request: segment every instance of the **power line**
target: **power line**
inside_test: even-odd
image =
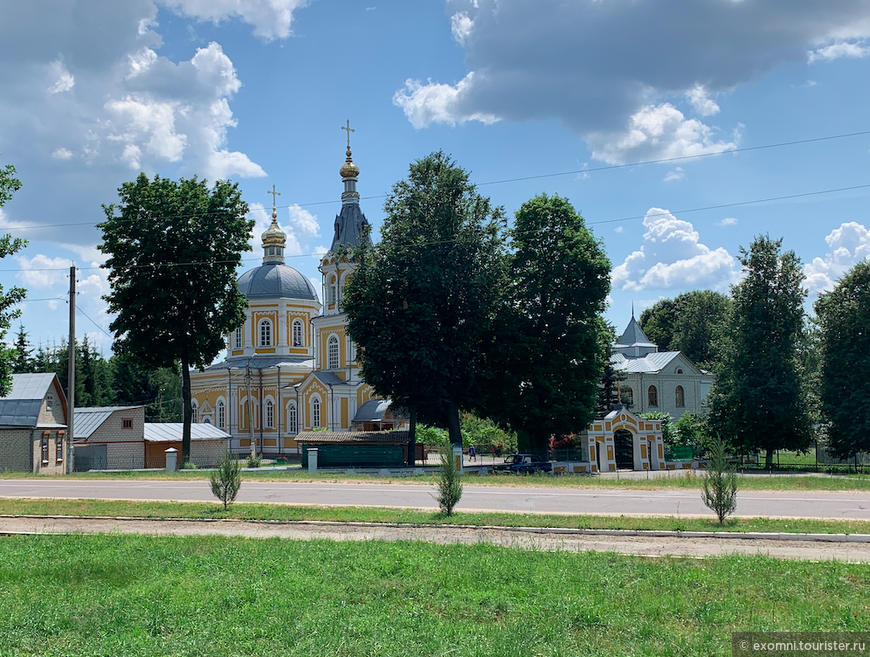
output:
[[[719,209],[810,197],[870,188],[870,183],[845,187],[749,200],[672,211],[668,214],[686,214]],[[165,262],[149,263],[136,266],[140,268],[199,266],[206,264],[230,264],[237,261],[233,260],[203,260],[188,262]],[[642,220],[647,217],[668,216],[664,213],[649,214],[629,216],[620,218],[586,222],[588,226],[631,221]],[[296,254],[284,257],[295,258],[321,256],[325,253],[310,253],[306,254]],[[415,247],[446,243],[453,240],[443,240],[409,245]],[[34,268],[25,271],[67,271],[63,268]],[[104,269],[100,266],[95,267],[77,267],[83,271]],[[262,258],[242,258],[241,262],[257,261]],[[0,269],[0,272],[17,272],[23,270],[17,269]]]
[[[697,154],[638,161],[630,163],[610,165],[559,172],[518,177],[476,183],[477,187],[526,181],[623,169],[654,164],[661,164],[731,154],[759,151],[870,135],[870,130],[847,133],[761,145],[736,148]],[[32,230],[49,228],[85,226],[97,226],[92,222],[69,222],[71,223],[35,224],[20,226],[2,227],[4,231]],[[334,200],[291,204],[275,207],[281,209],[293,207],[308,207],[338,204],[340,200]],[[374,200],[388,198],[387,194],[360,197],[360,200]],[[174,214],[173,218],[184,218],[190,216],[205,216],[213,213],[197,213],[196,215]],[[112,221],[124,221],[124,219],[115,217]],[[253,214],[250,210],[247,215]]]

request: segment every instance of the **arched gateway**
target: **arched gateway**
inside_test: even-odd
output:
[[[661,425],[661,421],[640,417],[623,408],[618,408],[603,418],[594,421],[582,435],[587,447],[592,471],[617,471],[617,439],[628,440],[630,434],[631,460],[625,454],[625,461],[619,458],[619,467],[631,466],[635,470],[660,470],[664,462],[664,450]]]

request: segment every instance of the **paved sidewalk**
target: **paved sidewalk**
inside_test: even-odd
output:
[[[561,530],[558,534],[528,530],[434,526],[383,526],[359,524],[304,522],[259,522],[224,520],[205,521],[96,518],[26,517],[1,517],[0,534],[107,533],[135,533],[159,536],[174,535],[191,536],[220,535],[250,538],[262,538],[355,540],[421,541],[443,544],[471,544],[484,543],[526,549],[557,551],[596,551],[655,557],[670,555],[701,558],[731,554],[761,554],[776,558],[821,561],[831,560],[870,563],[870,543],[805,541],[735,538],[698,538],[638,535],[628,532],[603,535]]]

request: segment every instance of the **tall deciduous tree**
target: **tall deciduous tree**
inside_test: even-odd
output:
[[[730,441],[739,449],[766,451],[766,467],[772,467],[774,451],[779,449],[804,450],[811,444],[811,430],[804,391],[799,373],[798,348],[804,320],[803,303],[806,293],[802,287],[803,275],[799,260],[792,250],[781,254],[781,241],[760,235],[747,250],[741,248],[741,260],[745,274],[744,280],[732,288],[734,307],[724,343],[724,353],[719,377],[711,394],[712,403],[710,424],[719,437]]]
[[[0,397],[6,396],[11,388],[11,373],[13,369],[15,357],[14,350],[2,346],[2,342],[13,320],[20,315],[20,311],[12,307],[26,297],[26,291],[22,288],[12,288],[5,293],[0,285]],[[20,181],[15,177],[16,171],[13,165],[0,166],[0,208],[4,205],[21,186]],[[13,239],[9,234],[0,237],[0,259],[17,252],[26,245],[26,241],[18,238]]]
[[[551,436],[583,430],[595,416],[601,378],[607,363],[612,334],[602,317],[610,287],[611,264],[601,244],[585,225],[584,220],[567,199],[542,194],[524,203],[516,213],[511,235],[513,251],[511,259],[510,278],[491,347],[487,369],[492,377],[481,399],[484,413],[511,426],[518,434],[520,449],[546,455]]]
[[[491,333],[499,298],[503,291],[506,262],[502,243],[503,213],[477,192],[466,172],[440,151],[411,164],[407,179],[396,183],[384,207],[386,214],[379,245],[363,247],[354,257],[358,267],[347,285],[344,306],[347,313],[349,335],[360,347],[359,357],[365,379],[378,395],[391,398],[397,406],[416,410],[420,422],[447,427],[452,444],[462,444],[458,411],[471,409],[477,401],[484,362],[483,343]]]
[[[249,207],[242,200],[237,185],[226,181],[217,181],[211,190],[197,178],[175,181],[157,176],[152,181],[143,173],[135,181],[123,184],[119,190],[120,204],[104,206],[106,221],[99,225],[104,234],[100,250],[109,256],[105,265],[109,270],[110,294],[106,296],[110,311],[118,315],[110,326],[116,337],[115,350],[119,353],[136,353],[156,368],[181,364],[184,417],[182,463],[190,459],[190,426],[192,414],[189,368],[207,366],[225,346],[224,335],[243,323],[246,301],[236,285],[236,268],[241,262],[241,253],[250,249],[248,239],[255,222],[245,219]]]
[[[698,290],[682,294],[673,299],[663,299],[642,312],[639,323],[642,329],[652,342],[658,345],[661,351],[682,351],[691,360],[700,366],[714,368],[717,361],[716,348],[721,333],[727,323],[732,303],[726,295],[711,290]]]
[[[821,295],[814,306],[821,330],[821,366],[820,389],[821,409],[828,426],[828,438],[831,451],[841,458],[852,458],[859,452],[870,452],[870,413],[867,409],[867,401],[870,397],[870,379],[867,374],[870,363],[870,262],[864,260],[848,272],[832,291]]]

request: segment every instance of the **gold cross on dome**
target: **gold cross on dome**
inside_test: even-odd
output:
[[[347,147],[349,151],[351,147],[350,140],[350,134],[351,132],[355,132],[355,129],[350,128],[350,124],[349,120],[347,120],[346,125],[346,127],[342,126],[341,129],[347,131]]]
[[[273,214],[277,213],[276,212],[276,200],[278,195],[281,195],[281,193],[276,191],[276,187],[273,183],[273,190],[266,192],[268,193],[272,195],[273,195]]]

